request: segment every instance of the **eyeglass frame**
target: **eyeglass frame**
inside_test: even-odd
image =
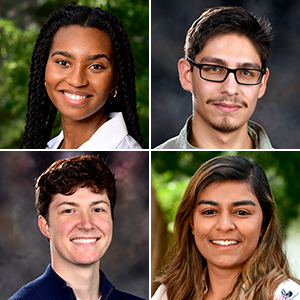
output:
[[[266,69],[260,70],[259,69],[245,68],[232,69],[222,66],[211,64],[202,64],[198,63],[191,59],[192,58],[187,57],[187,59],[192,65],[197,67],[199,70],[200,77],[204,80],[212,82],[218,82],[220,83],[225,81],[230,73],[233,73],[236,81],[238,84],[245,85],[257,85],[261,83],[263,77],[266,73]],[[224,79],[222,80],[213,80],[207,79],[202,76],[201,71],[203,66],[208,66],[219,67],[225,69],[226,69],[227,73]],[[238,81],[236,74],[237,70],[238,72],[240,70],[246,70],[259,71],[260,73],[260,75],[257,83],[247,84],[249,83],[242,83]]]

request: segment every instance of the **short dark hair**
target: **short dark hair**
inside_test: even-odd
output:
[[[56,161],[41,174],[36,180],[35,196],[36,200],[36,207],[39,215],[43,216],[48,221],[48,217],[49,207],[53,199],[56,194],[71,195],[75,193],[78,188],[87,188],[94,193],[102,193],[106,192],[110,202],[112,216],[113,218],[113,211],[116,201],[116,197],[115,176],[105,162],[94,156],[77,156],[71,158],[63,159]]]
[[[136,102],[135,69],[131,46],[127,35],[121,21],[110,13],[100,8],[92,8],[88,6],[68,4],[53,13],[42,27],[36,41],[31,61],[30,77],[28,94],[27,115],[25,130],[22,139],[20,148],[24,148],[36,149],[45,148],[50,138],[57,111],[56,107],[52,103],[46,91],[44,83],[45,75],[45,70],[54,37],[59,29],[63,27],[74,26],[80,26],[84,28],[95,28],[105,32],[110,36],[114,54],[116,70],[120,76],[118,83],[118,88],[116,98],[111,97],[106,102],[106,108],[107,112],[122,112],[126,125],[129,134],[145,149],[146,145],[141,135],[137,112]]]
[[[264,18],[259,20],[254,16],[241,7],[215,7],[207,10],[196,20],[194,22],[188,31],[187,34],[184,47],[185,58],[189,57],[194,60],[196,55],[202,51],[209,39],[221,35],[233,33],[247,37],[253,44],[260,56],[262,65],[262,69],[266,68],[270,44],[273,37],[271,32],[272,28],[270,22]]]

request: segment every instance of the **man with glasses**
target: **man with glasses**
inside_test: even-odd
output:
[[[193,114],[187,121],[180,134],[157,147],[159,149],[196,149],[200,148],[209,149],[270,149],[272,146],[264,129],[258,124],[249,120],[255,109],[258,99],[264,95],[270,71],[267,67],[267,58],[272,37],[270,24],[268,20],[259,20],[242,8],[238,7],[215,7],[207,10],[193,23],[187,34],[184,49],[186,57],[179,60],[178,66],[180,81],[183,88],[192,93],[193,107]]]

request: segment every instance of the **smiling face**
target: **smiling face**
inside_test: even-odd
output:
[[[257,198],[252,192],[249,184],[237,181],[229,181],[221,183],[213,183],[208,186],[199,194],[194,212],[191,226],[197,248],[206,260],[208,268],[227,269],[241,269],[247,260],[252,254],[257,246],[262,232],[262,227],[263,213],[259,202]]]
[[[192,73],[190,63],[182,58],[179,62],[180,81],[184,89],[192,92],[193,96],[194,120],[199,123],[202,127],[212,128],[221,132],[232,132],[246,125],[254,111],[257,103],[257,99],[262,97],[265,92],[269,71],[263,76],[262,82],[258,85],[249,86],[238,84],[235,79],[233,73],[230,73],[224,82],[211,82],[201,79],[198,68],[194,67]],[[261,69],[261,59],[256,49],[247,37],[234,34],[225,34],[210,39],[201,52],[197,54],[194,60],[198,63],[203,64],[212,64],[227,67],[232,69],[241,68],[248,68]]]
[[[43,216],[39,216],[39,227],[42,233],[50,240],[52,264],[55,269],[63,268],[67,266],[78,265],[95,265],[99,269],[100,260],[107,250],[112,240],[112,232],[113,224],[110,203],[106,193],[100,194],[93,193],[87,188],[78,188],[74,194],[68,196],[60,194],[55,195],[49,207],[49,218],[48,223]]]
[[[45,72],[45,77],[46,89],[50,99],[61,114],[62,120],[66,118],[78,121],[83,120],[96,115],[103,115],[105,112],[105,104],[110,94],[115,88],[117,83],[118,77],[115,70],[113,50],[110,37],[106,32],[93,28],[85,28],[78,26],[61,27],[57,32],[54,37],[52,46],[50,50]]]

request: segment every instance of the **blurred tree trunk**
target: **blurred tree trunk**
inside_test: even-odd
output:
[[[167,223],[166,223],[162,212],[157,202],[154,189],[152,189],[151,196],[151,296],[152,296],[160,284],[154,281],[159,274],[160,276],[160,270],[167,264],[167,259],[166,255],[170,241],[170,234],[167,229]]]

